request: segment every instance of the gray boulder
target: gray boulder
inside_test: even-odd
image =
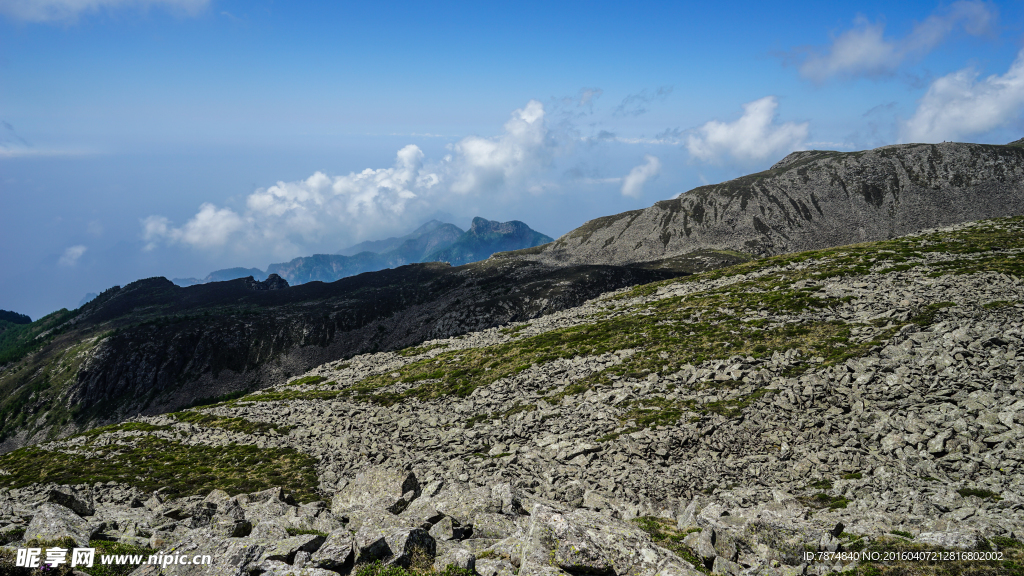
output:
[[[257,561],[263,554],[266,548],[265,544],[253,542],[249,539],[234,538],[228,539],[216,537],[210,528],[199,528],[191,531],[188,536],[161,551],[167,555],[185,555],[190,557],[208,555],[212,561],[210,565],[196,564],[172,564],[166,567],[144,564],[131,573],[131,576],[247,576],[252,568],[257,567]]]
[[[365,563],[379,560],[389,565],[394,564],[405,567],[417,564],[433,564],[436,553],[436,541],[428,532],[418,527],[410,527],[404,524],[403,519],[391,515],[386,514],[366,519],[354,536],[357,563]]]
[[[47,496],[47,501],[55,503],[65,507],[71,510],[80,516],[91,516],[95,514],[95,509],[94,496],[91,490],[86,491],[80,494],[76,494],[69,491],[65,491],[56,489],[51,489]]]
[[[326,539],[325,537],[311,534],[304,534],[267,542],[264,549],[257,562],[262,563],[267,560],[284,562],[290,565],[294,562],[296,554],[300,552],[306,552],[311,554],[317,552]]]
[[[609,521],[608,517],[585,509],[578,509],[567,512],[537,503],[531,513],[531,522],[520,562],[520,576],[550,573],[552,568],[569,573],[614,574],[618,576],[654,576],[669,562],[681,563],[677,557],[652,543],[648,535],[637,527],[617,521]]]
[[[948,531],[944,532],[925,532],[918,535],[914,540],[915,543],[947,548],[970,549],[974,548],[978,542],[978,536],[972,533],[955,531]]]
[[[330,510],[337,515],[353,509],[361,508],[382,509],[394,514],[398,514],[405,510],[412,501],[421,494],[420,483],[412,472],[378,467],[371,467],[362,471],[333,497]]]
[[[330,533],[325,541],[307,562],[308,566],[325,569],[340,573],[347,573],[352,567],[355,561],[354,540],[352,533],[346,529],[342,528]]]
[[[452,541],[438,543],[437,550],[433,566],[434,570],[438,571],[442,571],[447,567],[451,565],[471,571],[475,573],[476,567],[476,556],[470,549],[458,542]]]
[[[49,541],[64,538],[71,538],[80,547],[88,546],[91,530],[90,524],[70,509],[62,505],[51,502],[46,502],[39,507],[26,529],[24,537],[25,541],[32,540]]]

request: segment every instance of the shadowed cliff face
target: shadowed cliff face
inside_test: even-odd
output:
[[[275,276],[262,283],[249,278],[182,288],[163,278],[151,278],[107,291],[77,311],[51,315],[31,337],[37,344],[29,354],[0,366],[0,419],[4,451],[92,425],[181,408],[199,399],[266,387],[320,364],[366,352],[401,349],[429,339],[449,337],[570,308],[609,290],[678,276],[691,271],[733,263],[739,259],[727,255],[684,262],[678,259],[646,267],[587,266],[557,267],[531,262],[495,259],[455,268],[439,263],[413,265],[351,277],[328,284],[317,282],[291,287]]]
[[[594,263],[617,264],[640,262],[703,249],[732,250],[763,256],[890,238],[922,229],[984,218],[1024,213],[1024,149],[1015,144],[1006,146],[951,143],[931,145],[898,145],[860,152],[805,151],[793,153],[768,170],[720,184],[700,187],[652,207],[592,220],[541,249],[518,252],[525,257],[551,263]]]

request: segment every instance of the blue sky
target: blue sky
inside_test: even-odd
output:
[[[433,216],[466,226],[474,215],[496,220],[519,219],[554,237],[596,217],[642,207],[699,186],[766,168],[795,149],[855,150],[902,142],[964,141],[1002,143],[1024,136],[1024,6],[1021,2],[691,3],[373,3],[194,0],[0,0],[0,267],[0,307],[39,316],[62,307],[74,308],[84,294],[149,276],[188,277],[231,266],[262,267],[297,256],[335,251],[359,241],[402,234]]]

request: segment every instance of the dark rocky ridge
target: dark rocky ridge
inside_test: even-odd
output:
[[[377,243],[363,243],[372,248],[384,248],[379,252],[363,251],[352,255],[324,254],[296,258],[286,263],[270,264],[267,273],[276,273],[294,285],[314,281],[331,282],[348,276],[415,263],[446,262],[456,266],[486,259],[496,252],[528,248],[549,242],[551,238],[535,231],[520,221],[498,222],[476,217],[469,231],[464,232],[456,226],[433,221],[402,238],[393,238]]]
[[[703,274],[620,291],[528,322],[326,364],[268,390],[200,409],[151,417],[0,455],[0,518],[16,549],[34,535],[69,537],[84,546],[92,529],[109,541],[183,553],[212,555],[214,566],[142,567],[132,574],[234,574],[348,576],[365,564],[440,570],[452,564],[484,576],[693,576],[699,573],[757,576],[857,574],[1017,574],[1024,563],[1024,342],[1020,316],[1024,306],[1024,218],[1007,218],[926,231],[892,240],[769,258]],[[922,551],[943,555],[940,562],[921,560]]]
[[[288,283],[275,275],[260,283],[251,278],[180,288],[163,278],[142,280],[106,291],[36,339],[48,342],[35,352],[0,367],[0,418],[5,438],[0,448],[7,450],[97,424],[118,421],[136,414],[154,414],[180,408],[200,399],[262,388],[322,363],[372,351],[400,349],[428,339],[453,336],[572,307],[611,289],[678,276],[693,270],[739,261],[727,255],[690,261],[673,260],[644,267],[587,266],[555,267],[533,262],[488,260],[456,268],[438,263],[412,265],[346,278],[329,284],[313,282],[285,289]]]
[[[647,208],[592,220],[542,248],[520,251],[515,255],[550,263],[592,263],[619,264],[646,261],[703,249],[733,250],[758,256],[765,256],[891,238],[923,229],[978,219],[1024,213],[1024,149],[1015,143],[1006,146],[957,143],[896,145],[860,152],[805,151],[792,153],[768,170],[715,185],[703,186]]]

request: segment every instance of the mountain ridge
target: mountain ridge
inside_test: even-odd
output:
[[[1024,460],[1021,449],[1024,426],[1024,216],[958,224],[886,240],[770,257],[611,292],[556,313],[392,351],[361,354],[278,379],[273,387],[180,412],[149,416],[0,455],[0,508],[7,510],[13,547],[40,546],[24,540],[70,538],[78,545],[135,544],[170,553],[208,554],[214,566],[141,566],[135,575],[282,574],[404,576],[432,568],[451,575],[632,576],[895,574],[1016,574],[1024,563]],[[257,293],[256,298],[295,298],[301,287]],[[525,264],[500,258],[452,270]],[[144,282],[138,289],[171,290],[162,279]],[[159,300],[137,301],[145,309]]]
[[[151,414],[177,409],[204,398],[257,389],[316,364],[364,352],[410,346],[429,338],[443,337],[549,313],[578,304],[609,289],[683,275],[724,262],[744,261],[724,254],[719,260],[670,261],[659,265],[630,267],[598,266],[554,267],[538,263],[488,260],[457,267],[442,263],[413,264],[344,278],[331,283],[312,282],[290,287],[278,275],[260,283],[251,277],[182,288],[161,277],[140,280],[122,287],[112,287],[76,311],[63,310],[21,327],[0,354],[0,450],[7,450],[103,423],[116,422],[140,413]]]
[[[520,221],[498,222],[475,217],[470,230],[465,231],[452,224],[431,220],[405,236],[360,243],[333,254],[317,254],[295,258],[287,262],[270,264],[266,270],[240,267],[218,270],[201,279],[191,278],[174,278],[172,282],[183,287],[213,282],[232,280],[251,276],[259,280],[275,273],[294,285],[315,281],[330,282],[349,276],[416,263],[445,262],[460,265],[486,259],[494,253],[533,247],[553,239],[536,231]]]
[[[488,258],[496,252],[505,252],[518,249],[527,249],[551,242],[553,239],[532,229],[521,221],[498,222],[476,217],[472,222],[470,229],[448,246],[434,250],[425,257],[424,261],[444,261],[456,266]]]
[[[540,249],[521,251],[512,255],[554,264],[583,262],[617,264],[640,262],[703,249],[734,250],[759,257],[889,238],[922,229],[973,220],[1024,213],[1024,149],[1017,143],[998,145],[947,143],[893,145],[859,152],[801,151],[792,153],[767,170],[714,185],[702,186],[650,207],[591,220]]]

